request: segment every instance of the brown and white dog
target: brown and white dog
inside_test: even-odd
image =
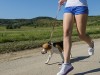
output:
[[[42,54],[46,54],[49,50],[50,53],[46,62],[44,63],[47,64],[48,64],[54,52],[55,54],[57,51],[57,49],[62,59],[62,64],[64,62],[63,51],[63,41],[59,41],[61,42],[52,42],[54,43],[50,42],[46,43],[42,45],[43,49],[41,52]],[[71,54],[71,56],[72,56],[72,55]]]

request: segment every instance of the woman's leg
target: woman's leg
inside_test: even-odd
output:
[[[89,44],[87,45],[91,45],[91,41],[92,41],[90,37],[88,36],[90,35],[86,35],[86,30],[87,20],[88,14],[78,14],[80,15],[75,15],[76,23],[77,29],[80,39],[81,39],[87,43]]]
[[[94,42],[92,40],[89,36],[90,35],[86,35],[86,31],[87,19],[88,15],[86,14],[81,14],[79,15],[75,15],[76,23],[77,29],[80,39],[81,39],[86,42],[89,46],[88,51],[88,53],[90,56],[94,54]]]
[[[64,13],[63,24],[63,38],[64,52],[64,63],[62,65],[60,72],[57,73],[57,75],[65,75],[74,69],[73,68],[73,67],[70,63],[70,58],[71,44],[71,37],[72,33],[73,23],[74,15],[73,15],[70,13]]]
[[[69,63],[70,61],[70,56],[71,46],[72,42],[71,44],[71,38],[73,25],[74,15],[73,15],[70,13],[66,13],[64,14],[63,23],[63,38],[64,52],[64,63]]]

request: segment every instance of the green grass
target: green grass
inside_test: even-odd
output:
[[[44,43],[50,41],[50,36],[52,29],[52,27],[36,27],[38,28],[30,27],[24,27],[26,26],[22,27],[21,29],[12,29],[6,30],[5,27],[0,27],[0,53],[4,53],[8,52],[17,51],[29,49],[39,47]],[[88,25],[87,28],[87,34],[88,34],[93,38],[100,38],[100,25]],[[61,41],[63,36],[62,26],[58,26],[57,28],[56,26],[53,34],[52,41]],[[78,35],[75,27],[73,28],[72,41],[79,41]]]
[[[19,30],[19,29],[12,30],[8,30],[2,31],[4,30],[0,31],[0,43],[3,43],[6,42],[4,43],[9,42],[22,41],[26,41],[31,40],[29,41],[42,40],[49,39],[50,38],[51,30],[53,28],[39,28],[41,27],[37,28],[27,27],[23,27],[23,28]],[[61,37],[62,35],[62,27],[57,27],[55,32],[54,33],[54,37]]]

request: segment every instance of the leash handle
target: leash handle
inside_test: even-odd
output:
[[[50,42],[51,42],[54,30],[56,23],[56,21],[53,25],[52,32],[51,30]],[[58,14],[61,9],[61,6],[59,4],[58,7],[55,19],[57,19],[58,18]]]

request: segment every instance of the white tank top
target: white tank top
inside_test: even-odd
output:
[[[65,7],[78,6],[89,6],[87,4],[87,0],[67,0]]]

